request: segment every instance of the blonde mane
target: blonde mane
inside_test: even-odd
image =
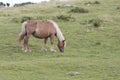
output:
[[[52,20],[47,20],[53,24],[57,32],[57,36],[60,41],[66,40],[65,39],[59,27],[56,22],[55,22]]]

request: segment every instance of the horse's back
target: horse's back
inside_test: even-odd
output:
[[[42,38],[47,37],[49,37],[51,35],[55,35],[56,34],[56,30],[54,26],[51,22],[47,21],[33,20],[29,20],[28,22],[27,20],[27,25],[26,25],[28,32],[32,34],[32,33],[36,33],[35,34],[34,36]]]
[[[48,21],[38,21],[37,25],[38,23],[37,27],[38,27],[42,30],[40,31],[52,32],[50,33],[55,32],[56,32],[56,29],[55,29],[53,24]]]
[[[25,28],[26,26],[26,31],[30,33],[34,32],[36,28],[37,22],[33,20],[28,20],[26,25]]]

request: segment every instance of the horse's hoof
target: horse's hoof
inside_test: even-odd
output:
[[[57,51],[55,50],[51,50],[52,53],[53,51],[53,53]]]
[[[46,52],[48,50],[46,48],[42,48],[41,51]]]
[[[24,50],[25,53],[29,52],[27,51],[29,50]]]
[[[30,52],[32,51],[30,50],[24,50],[25,53]]]

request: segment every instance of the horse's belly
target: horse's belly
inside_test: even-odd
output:
[[[34,37],[42,39],[42,38],[46,38],[49,37],[49,34],[43,32],[39,32],[39,33],[35,31],[33,34]]]
[[[36,39],[37,38],[43,39],[44,38],[39,36],[33,35]]]

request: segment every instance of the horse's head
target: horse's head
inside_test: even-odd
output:
[[[58,47],[60,51],[60,52],[64,52],[64,49],[66,45],[66,41],[64,40],[62,41],[58,41]]]

